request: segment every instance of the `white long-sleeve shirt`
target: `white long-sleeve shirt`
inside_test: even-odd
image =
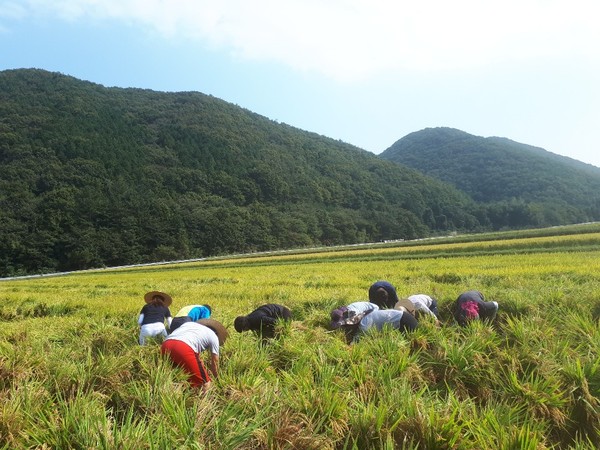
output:
[[[416,311],[421,311],[425,313],[429,314],[435,317],[435,315],[430,309],[431,304],[432,306],[433,300],[430,296],[423,294],[416,294],[408,297],[408,298],[414,306]]]

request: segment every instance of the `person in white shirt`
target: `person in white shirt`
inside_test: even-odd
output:
[[[439,314],[437,304],[437,300],[425,294],[417,294],[401,299],[395,304],[395,309],[402,309],[399,307],[404,307],[408,312],[415,316],[415,318],[419,320],[421,315],[430,316],[434,318],[437,325],[439,325]]]
[[[365,315],[358,324],[357,331],[354,337],[353,341],[357,341],[361,335],[372,329],[380,331],[385,327],[390,327],[405,333],[413,331],[417,329],[418,323],[414,316],[405,310],[388,309],[386,310],[375,310]]]
[[[346,320],[357,315],[358,315],[380,309],[376,304],[366,301],[359,301],[334,309],[330,314],[331,320],[330,329],[339,329],[346,321]]]
[[[195,388],[202,388],[205,392],[210,386],[211,378],[203,362],[200,358],[200,354],[206,350],[210,352],[210,361],[209,366],[213,377],[217,378],[219,367],[219,356],[220,346],[224,344],[228,334],[224,326],[215,320],[211,319],[201,319],[197,322],[186,322],[181,325],[166,338],[161,347],[161,353],[168,356],[174,365],[181,367],[189,374],[190,385]]]

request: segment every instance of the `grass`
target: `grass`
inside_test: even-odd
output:
[[[579,228],[517,233],[427,241],[322,252],[224,258],[179,264],[84,272],[55,277],[1,281],[0,291],[0,448],[207,449],[432,449],[591,449],[600,447],[600,225]],[[159,356],[158,345],[138,346],[136,321],[146,290],[168,291],[174,298],[173,310],[190,303],[209,303],[215,317],[230,328],[230,338],[222,350],[220,376],[206,396],[190,391],[184,374]],[[369,285],[380,278],[394,283],[400,296],[423,292],[438,298],[443,326],[427,322],[407,337],[389,330],[367,335],[356,344],[347,345],[342,333],[328,331],[329,312],[337,306],[366,298]],[[295,321],[281,329],[281,338],[264,346],[253,334],[233,332],[233,318],[267,302],[283,303],[292,309]],[[459,293],[476,288],[501,305],[496,321],[459,328],[452,321],[448,307]]]

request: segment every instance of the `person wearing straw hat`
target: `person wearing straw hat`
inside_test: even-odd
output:
[[[144,299],[146,303],[141,310],[137,320],[140,327],[139,340],[139,345],[145,345],[146,339],[159,337],[166,338],[167,334],[165,323],[165,319],[170,326],[172,319],[169,307],[172,302],[172,298],[166,293],[158,291],[151,291],[145,294]]]
[[[203,351],[208,351],[210,355],[209,366],[213,378],[218,377],[220,348],[225,342],[228,336],[226,328],[219,322],[213,319],[200,319],[195,322],[187,322],[182,324],[165,339],[161,346],[161,354],[168,356],[174,366],[180,367],[189,375],[188,380],[193,388],[201,388],[204,392],[210,387],[212,379],[200,356]]]
[[[405,298],[399,299],[393,309],[399,309],[402,307],[418,319],[423,315],[426,316],[430,316],[434,318],[437,325],[439,325],[439,315],[437,307],[437,300],[425,294],[415,294]]]
[[[172,333],[176,329],[182,324],[187,322],[210,318],[212,312],[212,308],[208,305],[186,305],[180,309],[174,317],[169,327],[169,333]]]
[[[234,326],[237,332],[252,331],[259,336],[263,338],[271,338],[275,337],[275,327],[278,321],[291,321],[291,312],[286,306],[275,304],[266,304],[259,307],[248,315],[235,317]]]
[[[484,295],[480,291],[472,290],[460,294],[453,305],[452,312],[459,325],[465,326],[470,322],[474,320],[486,319],[492,321],[496,316],[499,306],[497,302],[493,301],[485,301]]]
[[[392,309],[399,300],[395,289],[393,285],[387,281],[380,280],[376,282],[371,285],[368,292],[369,296],[369,301],[377,305],[381,309]]]

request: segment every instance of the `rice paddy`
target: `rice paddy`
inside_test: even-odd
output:
[[[74,273],[62,276],[0,281],[0,448],[201,449],[594,449],[600,447],[600,225],[587,225],[584,230],[576,227],[530,232],[486,235],[367,247],[216,259],[178,264]],[[188,388],[185,375],[160,356],[158,343],[139,347],[137,320],[145,291],[162,290],[173,296],[172,312],[187,304],[209,303],[214,317],[230,328],[230,338],[221,350],[221,373],[211,390],[203,395]],[[349,346],[341,332],[328,330],[330,310],[367,297],[368,286],[379,279],[394,283],[400,297],[422,292],[438,299],[443,326],[424,320],[417,331],[406,336],[390,330],[372,334]],[[232,324],[235,317],[265,303],[280,303],[292,309],[294,321],[281,329],[281,338],[263,346],[252,333],[235,334]],[[494,323],[475,323],[462,329],[455,324],[448,309],[459,293],[476,288],[501,305]]]

